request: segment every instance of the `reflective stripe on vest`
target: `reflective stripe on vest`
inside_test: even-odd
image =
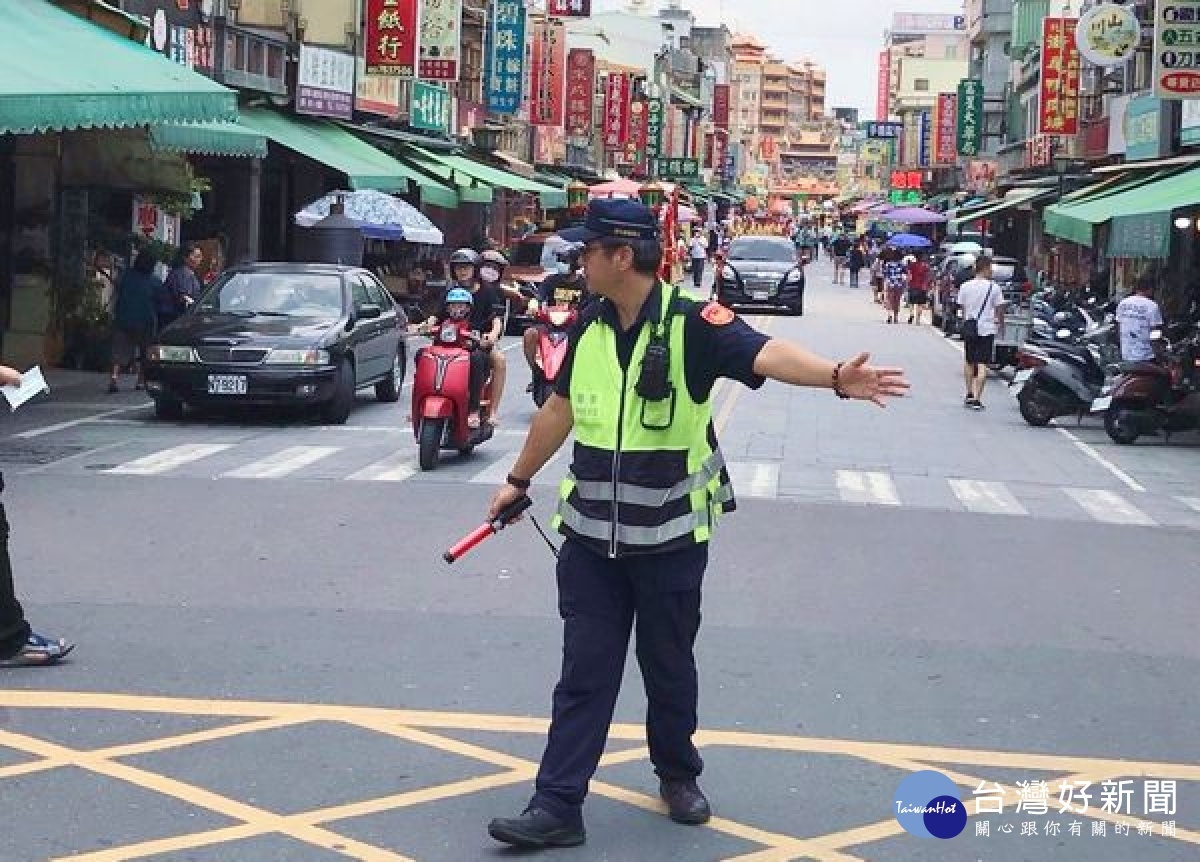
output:
[[[647,507],[660,507],[707,487],[713,480],[719,478],[726,465],[722,454],[718,450],[709,455],[699,469],[670,488],[664,489],[651,488],[618,481],[616,485],[616,502]],[[568,478],[582,497],[595,500],[608,500],[612,499],[613,483],[581,481],[568,472]],[[732,492],[727,497],[732,500]]]
[[[656,527],[639,527],[622,524],[617,524],[617,540],[621,545],[634,546],[657,546],[692,535],[698,531],[707,532],[713,521],[707,509],[678,517]],[[560,523],[582,537],[607,542],[611,537],[612,524],[608,521],[586,518],[569,505],[560,508],[558,516]]]

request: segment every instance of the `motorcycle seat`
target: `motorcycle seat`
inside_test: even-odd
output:
[[[1131,373],[1144,374],[1150,374],[1167,377],[1170,377],[1170,370],[1164,366],[1149,362],[1132,361],[1134,362],[1121,362],[1119,365],[1119,372],[1125,374]]]

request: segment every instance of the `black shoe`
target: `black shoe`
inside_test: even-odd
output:
[[[660,796],[668,805],[670,819],[681,824],[697,825],[705,823],[711,818],[710,804],[694,779],[660,782]]]
[[[546,811],[538,808],[528,808],[518,818],[494,818],[488,826],[489,835],[496,841],[523,848],[572,847],[582,845],[586,839],[586,832],[582,825],[574,826],[568,824]]]

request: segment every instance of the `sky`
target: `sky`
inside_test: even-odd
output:
[[[751,32],[783,60],[811,59],[827,69],[827,107],[857,107],[867,119],[874,116],[878,58],[884,32],[890,24],[894,12],[932,13],[963,13],[964,0],[682,0],[682,6],[695,14],[699,25],[712,26],[723,20],[734,32]],[[598,0],[592,7],[604,11],[627,8],[626,0]]]

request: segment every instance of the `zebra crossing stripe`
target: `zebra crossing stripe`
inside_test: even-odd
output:
[[[222,474],[222,478],[263,479],[284,477],[313,464],[341,450],[341,447],[325,446],[294,446],[283,449],[268,456]]]
[[[844,502],[896,506],[901,504],[895,485],[888,475],[878,472],[837,471],[837,485],[841,498]]]
[[[948,481],[955,495],[967,510],[978,513],[1026,516],[1028,512],[1002,483],[955,479]]]
[[[346,477],[347,481],[364,481],[403,482],[415,474],[417,467],[411,452],[402,451],[367,466]]]
[[[780,479],[780,467],[779,463],[727,462],[727,468],[737,497],[772,499],[777,498]]]
[[[1139,509],[1131,504],[1118,494],[1108,491],[1064,488],[1064,492],[1069,496],[1095,520],[1105,523],[1125,525],[1156,526],[1156,522]]]
[[[186,464],[200,460],[231,448],[235,444],[185,444],[173,447],[113,467],[103,472],[114,474],[133,475],[155,475],[165,473]]]
[[[1200,497],[1178,497],[1179,502],[1196,512],[1200,514]]]

